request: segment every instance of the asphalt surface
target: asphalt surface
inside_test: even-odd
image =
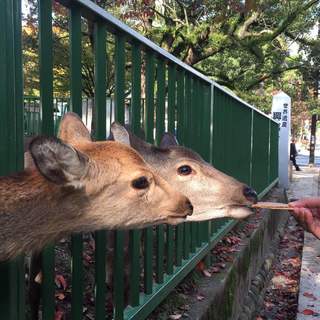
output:
[[[309,156],[304,154],[302,154],[297,156],[296,161],[299,166],[308,166],[309,164]],[[320,167],[320,157],[318,156],[316,156],[315,159],[315,166]]]
[[[320,266],[319,262],[320,252],[320,240],[316,239],[312,234],[305,232],[304,239],[304,244],[300,277],[300,284],[297,320],[305,320],[320,319]],[[298,198],[319,196],[319,168],[315,167],[306,167],[299,171],[293,173],[293,178],[288,191],[288,198]]]

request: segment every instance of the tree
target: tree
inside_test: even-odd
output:
[[[244,1],[230,0],[199,0],[195,1],[183,0],[157,0],[115,1],[99,0],[95,2],[182,60],[235,92],[264,111],[270,110],[271,98],[265,93],[271,93],[278,84],[285,87],[286,73],[293,75],[290,71],[296,71],[298,76],[308,68],[309,60],[302,54],[298,54],[293,57],[290,51],[290,46],[293,41],[303,43],[315,53],[319,42],[308,39],[308,34],[316,23],[320,0],[296,0],[286,1],[266,0],[248,0]],[[67,12],[55,1],[54,27],[56,27],[57,67],[56,71],[61,77],[56,77],[58,92],[68,92],[67,84],[68,64],[68,36],[61,37],[68,29]],[[84,47],[82,72],[84,93],[88,96],[93,95],[94,72],[93,67],[93,28],[90,22],[84,21],[82,30]],[[107,91],[111,94],[114,88],[113,49],[113,39],[108,37],[108,78]],[[33,11],[26,19],[30,24],[35,25],[36,0],[30,1]],[[34,49],[35,37],[27,42]],[[127,68],[130,69],[130,59],[127,58]]]

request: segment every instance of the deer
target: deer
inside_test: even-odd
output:
[[[186,217],[192,213],[193,209],[189,199],[177,191],[151,168],[135,150],[121,142],[111,141],[92,141],[89,132],[78,116],[73,113],[66,113],[59,134],[60,138],[39,136],[32,140],[29,147],[33,163],[29,168],[19,173],[8,176],[0,177],[0,201],[1,205],[0,218],[0,261],[5,261],[13,258],[25,252],[40,251],[45,245],[73,232],[82,232],[101,229],[118,229],[141,228],[162,223],[175,224],[186,221]]]
[[[111,132],[110,139],[123,143],[135,149],[153,169],[176,189],[191,199],[194,208],[193,215],[187,218],[187,221],[203,221],[226,217],[238,219],[242,219],[252,214],[251,205],[257,202],[257,193],[252,188],[228,175],[218,170],[202,159],[200,155],[192,150],[180,145],[174,135],[167,132],[163,134],[161,141],[158,147],[146,142],[135,135],[127,128],[116,122],[111,124]]]
[[[129,145],[135,149],[155,171],[174,187],[185,195],[191,200],[194,210],[192,216],[186,218],[187,221],[204,221],[226,217],[241,219],[245,218],[252,214],[251,205],[257,202],[257,194],[253,189],[218,170],[203,160],[199,154],[194,151],[180,145],[174,135],[167,132],[163,134],[159,147],[146,142],[133,133],[126,127],[116,122],[111,124],[110,139]],[[107,283],[111,292],[113,287],[113,272],[112,259],[108,259],[108,270],[109,278]],[[109,244],[109,256],[114,257],[114,246],[113,235],[109,234],[108,242]],[[129,248],[129,237],[126,232],[125,237],[124,256],[127,257]],[[127,265],[125,271],[125,284],[126,288],[125,292],[128,292],[129,285],[128,276],[130,271]],[[143,252],[142,245],[140,251]]]
[[[139,138],[135,135],[127,128],[115,122],[111,125],[111,134],[109,138],[131,147],[135,149],[153,169],[176,189],[180,191],[193,201],[193,215],[186,218],[187,222],[194,214],[198,221],[203,221],[223,217],[244,218],[253,213],[247,206],[257,201],[257,195],[254,190],[242,183],[216,169],[202,159],[196,152],[179,145],[174,135],[165,132],[158,147],[150,144]],[[112,262],[114,255],[114,233],[108,233],[107,262],[107,275],[108,273],[107,285],[109,289],[109,300],[112,305],[113,275],[113,266]],[[58,137],[67,143],[72,145],[77,142],[76,138],[78,129],[69,125],[64,117],[61,122]],[[126,261],[125,270],[125,277],[126,295],[129,288],[128,276],[130,272],[128,262],[129,236],[127,232],[125,233],[124,256]],[[36,274],[39,272],[39,268],[33,273]]]

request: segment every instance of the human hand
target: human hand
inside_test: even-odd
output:
[[[293,202],[289,203],[289,206],[293,208],[292,214],[303,228],[307,231],[311,233],[315,236],[320,239],[320,197],[315,197],[313,198],[306,198]]]

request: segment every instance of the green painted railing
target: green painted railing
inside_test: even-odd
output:
[[[278,125],[267,116],[230,93],[197,71],[186,65],[119,21],[89,0],[59,0],[60,4],[68,8],[70,50],[70,99],[63,101],[53,99],[52,0],[39,0],[39,23],[40,99],[22,97],[21,36],[20,0],[2,0],[0,4],[0,61],[1,75],[0,82],[1,132],[0,136],[1,174],[7,174],[22,168],[22,150],[23,134],[32,135],[39,132],[53,136],[62,113],[69,109],[83,117],[81,78],[82,27],[89,19],[93,26],[94,58],[95,74],[94,103],[95,111],[93,115],[94,135],[97,140],[105,140],[109,123],[114,117],[107,114],[106,90],[108,66],[106,56],[109,50],[114,50],[115,70],[114,118],[121,123],[129,122],[136,133],[144,129],[147,141],[158,144],[163,132],[167,130],[176,134],[180,143],[195,150],[219,169],[253,186],[263,196],[277,181]],[[94,280],[93,300],[84,299],[86,285],[83,261],[83,235],[74,235],[71,239],[71,290],[68,302],[72,306],[68,319],[83,319],[83,307],[92,308],[96,319],[144,319],[193,268],[202,258],[210,262],[206,256],[221,237],[236,223],[225,218],[214,221],[199,223],[186,223],[177,227],[165,226],[130,231],[129,236],[120,231],[113,233],[113,253],[112,270],[113,274],[112,311],[106,307],[107,292],[106,275],[111,272],[110,263],[106,263],[106,247],[112,232],[100,231],[95,233]],[[0,319],[26,319],[25,312],[23,258],[13,262],[0,264]],[[42,319],[47,320],[55,319],[55,262],[54,245],[42,251],[42,268],[41,301]],[[126,89],[130,87],[130,100],[129,113],[125,113]],[[125,258],[125,247],[129,247],[129,256]],[[24,104],[24,118],[21,112]],[[107,45],[114,43],[111,49]]]

